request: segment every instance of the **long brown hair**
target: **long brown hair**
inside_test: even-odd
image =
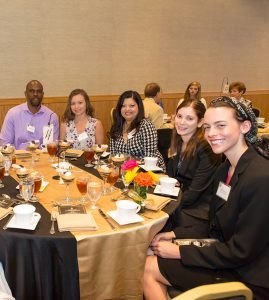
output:
[[[90,100],[88,94],[82,89],[74,89],[70,94],[67,101],[67,105],[64,113],[62,117],[62,122],[68,122],[75,119],[75,114],[72,112],[71,107],[71,102],[73,97],[77,95],[82,95],[85,101],[86,105],[86,112],[87,116],[93,117],[94,111],[94,110],[91,104],[90,105]]]
[[[190,95],[189,89],[191,86],[195,86],[198,87],[198,91],[196,95],[195,94],[195,99],[197,100],[201,100],[201,84],[199,82],[195,81],[191,82],[187,87],[184,95],[184,100],[191,100]]]
[[[193,156],[196,150],[198,142],[201,141],[205,141],[204,135],[202,127],[197,127],[196,131],[192,136],[187,144],[186,148],[183,154],[182,155],[183,158],[189,158]],[[192,107],[196,114],[198,118],[198,123],[203,118],[206,110],[205,107],[201,101],[197,100],[185,100],[177,107],[176,114],[177,114],[180,109],[184,107]],[[177,132],[175,127],[174,127],[172,135],[171,145],[169,151],[173,156],[176,152],[176,154],[180,154],[182,149],[183,141],[181,137]]]

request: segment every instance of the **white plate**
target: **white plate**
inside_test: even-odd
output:
[[[117,210],[113,211],[107,211],[107,214],[111,217],[120,225],[125,225],[133,223],[141,222],[145,221],[144,220],[140,215],[136,214],[130,218],[131,217],[123,218],[118,215],[118,214]]]
[[[29,223],[18,223],[16,220],[15,215],[12,217],[7,226],[7,228],[25,229],[30,230],[34,230],[36,227],[41,217],[42,216],[38,213],[34,213],[34,215],[32,221]]]
[[[153,168],[146,167],[145,165],[139,165],[139,167],[140,167],[146,171],[162,171],[164,170],[160,167],[156,166]]]
[[[177,197],[179,193],[180,189],[179,187],[174,187],[174,189],[169,192],[167,192],[163,193],[161,189],[161,186],[160,185],[156,185],[156,187],[153,193],[155,194],[159,194],[173,196]]]

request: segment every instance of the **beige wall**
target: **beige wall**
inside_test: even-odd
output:
[[[267,15],[269,10],[269,1],[263,0],[92,0],[0,0],[0,98],[22,97],[26,82],[35,78],[43,82],[46,96],[65,96],[74,88],[81,87],[86,89],[90,95],[118,94],[127,89],[135,89],[142,93],[145,83],[152,81],[158,81],[166,92],[182,92],[190,81],[197,80],[201,82],[204,91],[218,91],[223,77],[228,76],[230,81],[239,79],[245,82],[249,90],[257,90],[268,89],[269,70],[268,65],[269,33],[268,35],[269,19]]]

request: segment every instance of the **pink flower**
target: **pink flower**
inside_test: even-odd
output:
[[[138,166],[138,162],[135,160],[127,160],[129,161],[125,161],[122,165],[121,168],[124,170],[131,170],[136,167]]]

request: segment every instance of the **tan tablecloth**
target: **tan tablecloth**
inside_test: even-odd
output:
[[[116,227],[116,231],[112,230],[106,220],[101,217],[98,211],[94,211],[93,215],[99,228],[97,231],[88,231],[72,232],[77,240],[77,246],[80,280],[80,287],[81,299],[92,299],[96,300],[100,299],[120,297],[128,299],[142,299],[142,278],[147,249],[153,237],[164,225],[168,217],[167,213],[161,212],[146,211],[145,215],[144,222],[122,226],[118,225],[113,219],[110,219]],[[53,208],[53,203],[63,200],[65,193],[65,186],[52,179],[52,175],[56,175],[55,169],[51,167],[46,154],[40,154],[40,161],[36,163],[35,169],[44,175],[44,180],[49,181],[49,184],[43,192],[38,194],[40,201],[45,208],[50,212]],[[111,199],[121,193],[118,191],[110,196],[101,197],[98,204],[105,212],[116,209],[115,201]],[[70,197],[76,201],[80,199],[80,195],[74,182],[70,187]],[[75,167],[72,169],[76,176],[89,174]],[[24,162],[21,159],[17,162],[27,167],[30,162]],[[10,172],[16,178],[15,171]],[[89,208],[89,204],[85,207]]]

